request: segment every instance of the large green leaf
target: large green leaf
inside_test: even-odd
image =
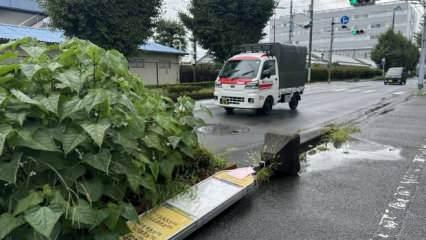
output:
[[[29,224],[39,233],[48,238],[50,237],[53,231],[56,224],[59,220],[63,214],[63,212],[56,209],[55,210],[49,207],[40,207],[42,208],[35,209],[26,213],[24,217],[28,224]]]
[[[17,123],[22,127],[23,124],[26,119],[27,115],[27,113],[25,112],[16,113],[10,112],[6,112],[8,113],[5,113],[6,118],[11,121]]]
[[[103,151],[97,154],[88,154],[85,156],[84,157],[83,161],[94,168],[106,173],[108,176],[109,172],[109,168],[111,163],[112,158],[111,153],[107,150],[101,150]]]
[[[13,128],[11,126],[3,124],[0,124],[0,156],[2,156],[4,148],[5,143],[8,136],[13,130]]]
[[[11,184],[15,184],[16,182],[19,165],[22,158],[22,153],[15,153],[12,157],[11,161],[7,163],[2,162],[1,164],[0,162],[0,180],[6,181],[7,183]]]
[[[77,130],[73,129],[69,129],[63,136],[62,141],[63,149],[65,154],[67,154],[74,150],[74,149],[82,143],[87,139],[87,136],[83,133],[85,132],[80,132]]]
[[[68,117],[75,113],[80,111],[83,110],[83,105],[82,107],[81,100],[77,97],[75,97],[71,99],[67,101],[66,101],[62,104],[61,105],[59,110],[60,110],[61,121]]]
[[[138,214],[136,210],[131,204],[121,203],[121,205],[123,209],[122,216],[128,220],[136,223],[139,222],[139,218]]]
[[[29,209],[38,205],[43,202],[44,199],[42,194],[39,192],[32,192],[27,196],[19,200],[15,208],[14,215],[16,216]]]
[[[41,46],[21,46],[21,49],[25,51],[29,56],[36,58],[41,56],[46,50],[46,48]]]
[[[102,103],[107,100],[108,95],[107,91],[106,91],[102,89],[96,89],[91,91],[82,99],[81,104],[82,105],[81,107],[86,109],[87,112],[89,112],[98,105]]]
[[[139,192],[139,188],[142,187],[156,193],[157,189],[155,180],[153,176],[148,174],[142,176],[131,173],[130,173],[126,175],[129,183],[130,188],[135,192]]]
[[[155,149],[161,152],[166,152],[168,151],[166,147],[165,147],[163,143],[164,143],[159,135],[154,133],[150,133],[144,137],[143,140],[148,147],[154,149]]]
[[[68,88],[78,93],[80,92],[84,84],[84,80],[80,77],[80,72],[76,70],[68,70],[66,71],[61,73],[57,73],[55,76],[55,80],[56,78],[60,83],[61,81],[61,86],[57,87],[64,88]]]
[[[0,240],[4,239],[7,236],[14,230],[25,223],[23,219],[21,218],[16,218],[10,214],[9,213],[5,213],[0,216]]]
[[[6,99],[7,99],[8,95],[7,91],[0,87],[0,107]]]
[[[172,179],[173,173],[177,165],[178,166],[184,164],[182,156],[179,152],[172,152],[165,158],[160,160],[160,171],[163,176],[168,179]]]
[[[104,187],[102,182],[100,178],[94,178],[94,179],[86,181],[81,182],[79,188],[79,192],[86,196],[87,200],[90,202],[95,202],[99,201],[103,194]]]
[[[60,96],[60,94],[53,94],[47,98],[43,98],[41,101],[41,104],[49,111],[57,115],[58,115],[58,107]]]
[[[37,106],[43,110],[45,111],[46,109],[42,103],[36,100],[31,98],[19,90],[13,89],[12,88],[11,92],[18,100],[24,103],[25,103]]]
[[[80,200],[78,205],[75,206],[70,209],[70,213],[67,217],[73,224],[78,225],[80,224],[93,225],[97,223],[97,211],[92,208],[88,203],[82,200]]]
[[[106,120],[103,120],[97,123],[85,123],[81,124],[82,127],[89,135],[99,147],[101,147],[103,142],[106,130],[111,126],[111,123],[110,122]]]
[[[18,134],[19,138],[16,144],[19,146],[23,146],[31,149],[45,151],[56,152],[60,152],[60,150],[52,138],[53,136],[50,135],[48,131],[44,130],[39,130],[32,134],[32,131],[24,128],[24,129],[18,131]]]
[[[19,65],[17,64],[10,64],[8,65],[0,65],[0,76],[3,76],[9,73],[15,72],[19,67]]]
[[[0,55],[0,62],[4,62],[2,61],[8,62],[16,60],[16,59],[18,56],[17,52],[13,52],[10,51],[6,52],[5,52]]]
[[[24,75],[30,80],[32,80],[33,76],[39,71],[43,68],[40,65],[36,64],[21,64],[21,70]]]

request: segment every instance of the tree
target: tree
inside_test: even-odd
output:
[[[385,69],[392,67],[404,67],[410,70],[415,70],[418,62],[420,53],[419,52],[417,45],[413,43],[406,38],[400,33],[396,33],[391,30],[389,30],[381,35],[380,35],[378,43],[373,50],[371,54],[371,59],[379,65],[384,57],[386,60],[386,64]]]
[[[276,0],[191,0],[188,13],[181,13],[180,18],[186,27],[192,31],[195,38],[202,47],[209,50],[216,58],[219,61],[223,61],[233,54],[233,47],[247,43],[256,43],[260,41],[264,35],[263,30],[273,14],[276,4]]]
[[[182,50],[186,50],[187,45],[185,28],[183,24],[177,21],[172,20],[168,20],[162,19],[157,24],[155,31],[154,38],[156,42],[163,44],[167,46],[176,48]]]
[[[139,45],[152,36],[156,17],[160,14],[162,0],[145,0],[141,1],[127,0],[111,0],[107,1],[103,0],[38,0],[51,19],[52,26],[64,30],[66,36],[76,36],[83,39],[89,40],[107,49],[116,49],[122,52],[126,55],[130,55],[136,51]]]

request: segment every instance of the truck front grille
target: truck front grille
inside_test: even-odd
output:
[[[241,103],[244,103],[245,101],[244,97],[233,97],[226,96],[222,97],[220,101],[222,105],[223,104],[237,104],[237,105]]]

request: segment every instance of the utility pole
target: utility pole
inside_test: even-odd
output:
[[[334,17],[332,17],[331,24],[331,31],[330,46],[329,53],[328,70],[328,82],[330,85],[332,72],[331,66],[332,68],[332,56],[333,52],[334,34],[334,26],[336,23],[334,21]]]
[[[309,45],[308,62],[308,83],[312,82],[311,81],[312,65],[312,44],[313,38],[314,14],[314,0],[311,0],[310,9],[309,8],[310,16],[310,21],[309,25],[310,29],[309,36]]]
[[[273,42],[276,43],[276,17],[274,12],[273,21]]]
[[[422,37],[421,56],[420,56],[418,82],[418,89],[421,90],[423,89],[424,85],[425,64],[426,52],[426,26],[423,26]],[[426,23],[426,5],[424,2],[423,5],[424,9],[423,22]]]
[[[293,5],[293,0],[291,0],[290,5],[290,9],[289,26],[289,42],[291,45],[292,41],[292,37],[294,29],[294,22]]]
[[[197,80],[197,41],[194,35],[193,37],[193,56],[194,60],[193,67],[193,82],[196,82]]]

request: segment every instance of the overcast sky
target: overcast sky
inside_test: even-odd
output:
[[[167,18],[176,18],[178,11],[184,11],[189,4],[189,0],[164,0],[163,10]],[[321,10],[333,8],[341,8],[350,6],[349,0],[314,0],[315,6],[315,10]],[[299,12],[308,10],[310,2],[310,0],[293,0],[295,11]],[[279,7],[290,7],[290,0],[280,0]],[[288,10],[277,10],[277,14],[288,14]],[[396,0],[376,0],[379,2],[394,1]]]
[[[190,0],[164,0],[164,4],[163,9],[167,18],[174,18],[177,16],[177,12],[185,10]],[[339,8],[349,6],[348,0],[315,0],[315,9],[318,10],[326,8]],[[293,0],[296,11],[302,11],[307,10],[311,0]],[[280,0],[279,7],[289,7],[290,3],[290,0]],[[280,11],[286,11],[284,10],[278,10],[278,14],[280,14]]]

